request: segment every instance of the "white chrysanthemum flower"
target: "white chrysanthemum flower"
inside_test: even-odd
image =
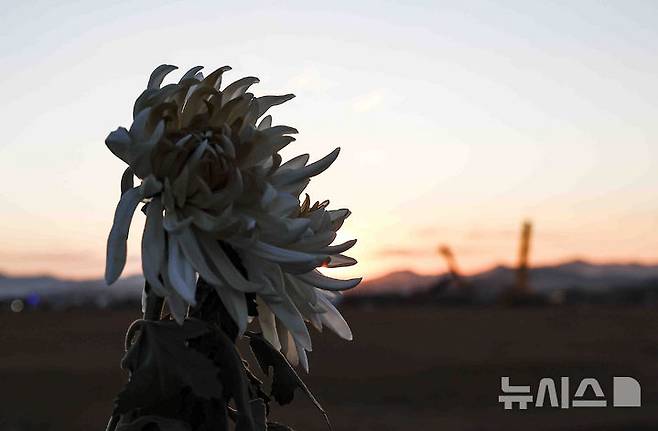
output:
[[[326,210],[327,202],[310,206],[310,200],[300,203],[299,197],[312,177],[326,170],[337,157],[339,149],[308,165],[309,155],[305,154],[283,163],[279,151],[294,140],[295,128],[273,125],[269,115],[258,121],[271,107],[292,99],[293,95],[255,97],[246,90],[259,80],[249,76],[220,89],[222,75],[229,67],[220,68],[204,78],[198,66],[187,72],[178,83],[160,87],[166,75],[177,67],[162,64],[152,73],[147,88],[135,102],[133,123],[129,130],[119,128],[107,137],[106,144],[113,153],[129,165],[122,179],[122,196],[117,208],[107,247],[106,281],[110,284],[117,280],[125,266],[128,230],[134,212],[140,202],[145,202],[146,221],[142,241],[142,266],[145,278],[156,294],[166,297],[172,314],[179,321],[183,320],[188,305],[194,305],[197,275],[214,287],[242,333],[248,324],[246,292],[257,294],[260,325],[266,338],[285,353],[292,362],[300,362],[307,368],[305,351],[310,351],[311,343],[305,320],[319,329],[325,324],[343,338],[352,339],[349,328],[330,300],[339,292],[356,286],[362,279],[338,280],[325,276],[316,269],[321,266],[334,267],[354,265],[357,261],[341,254],[354,245],[355,240],[332,246],[337,231],[350,213],[348,209]],[[247,273],[246,279],[227,254],[227,246],[237,253]],[[142,180],[139,186],[133,187],[134,175]]]

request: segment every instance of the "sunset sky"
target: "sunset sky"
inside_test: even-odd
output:
[[[307,151],[316,160],[340,145],[342,153],[333,167],[310,184],[311,197],[353,210],[340,239],[355,237],[359,240],[353,254],[361,263],[343,273],[371,277],[406,268],[427,274],[446,270],[436,251],[438,244],[449,244],[466,273],[515,260],[521,221],[530,218],[536,227],[531,256],[532,264],[549,263],[577,257],[600,261],[658,262],[658,2],[549,1],[355,2],[208,2],[160,1],[39,1],[7,3],[0,17],[0,89],[3,132],[0,141],[0,272],[15,274],[50,274],[81,279],[103,274],[105,243],[119,195],[119,180],[125,166],[105,148],[104,139],[112,129],[130,125],[133,104],[154,67],[164,62],[186,68],[204,64],[208,71],[227,64],[233,67],[225,82],[249,75],[259,76],[256,94],[294,92],[298,98],[273,111],[274,120],[300,130],[298,140],[285,151],[287,157]],[[127,274],[139,272],[139,241],[144,218],[139,212],[132,227]]]

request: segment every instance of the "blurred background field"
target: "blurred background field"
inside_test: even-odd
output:
[[[310,375],[304,378],[331,415],[334,430],[566,430],[617,431],[658,430],[658,347],[654,341],[658,326],[658,311],[654,306],[584,305],[502,307],[498,306],[398,306],[346,305],[342,308],[354,331],[356,340],[348,344],[328,332],[314,338]],[[0,431],[52,430],[75,431],[103,429],[113,398],[127,377],[119,368],[124,332],[129,322],[139,317],[139,309],[118,311],[104,310],[35,311],[18,313],[0,312],[0,383]],[[510,376],[513,384],[528,384],[535,387],[541,377],[570,376],[575,383],[585,377],[597,377],[607,395],[612,376],[634,376],[643,386],[643,407],[637,408],[567,409],[538,408],[505,411],[498,402],[501,376]],[[293,408],[277,409],[273,415],[300,431],[327,430],[321,417],[307,400],[297,394]]]

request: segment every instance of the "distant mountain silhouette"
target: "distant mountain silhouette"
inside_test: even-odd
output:
[[[442,275],[422,275],[408,270],[389,273],[389,274],[370,280],[363,283],[353,291],[353,294],[371,294],[375,293],[380,294],[390,293],[403,294],[407,292],[411,293],[416,291],[429,289],[441,279]]]
[[[658,282],[658,265],[626,264],[595,264],[580,260],[576,260],[556,265],[532,267],[529,271],[529,284],[534,291],[547,293],[552,290],[577,289],[593,290],[623,288],[644,285],[653,281]],[[434,288],[438,284],[449,283],[449,276],[445,274],[433,276],[417,274],[411,271],[393,272],[393,273],[365,282],[354,291],[354,295],[364,295],[409,294],[421,292]],[[464,276],[463,281],[476,291],[483,289],[489,293],[496,293],[515,284],[516,280],[516,268],[500,265],[489,270],[469,276]]]
[[[63,308],[88,304],[103,307],[132,302],[140,298],[144,281],[142,275],[126,276],[108,287],[102,279],[78,280],[69,280],[48,276],[15,277],[0,273],[0,302],[7,303],[15,299],[22,299],[33,305],[46,305],[56,308]],[[555,292],[578,292],[585,295],[612,292],[658,287],[658,265],[626,264],[595,264],[580,260],[576,260],[556,265],[534,267],[529,270],[529,283],[534,293],[549,295]],[[423,275],[410,271],[398,271],[365,282],[349,294],[351,298],[365,297],[432,298],[457,290],[451,284],[449,274]],[[468,288],[468,294],[478,302],[487,302],[498,296],[501,292],[515,284],[515,268],[501,265],[480,273],[463,277],[463,282]]]

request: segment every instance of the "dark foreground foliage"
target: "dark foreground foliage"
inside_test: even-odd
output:
[[[215,291],[201,278],[198,283],[197,296],[198,305],[189,311],[188,317],[182,325],[172,320],[163,310],[162,300],[150,294],[146,285],[147,299],[145,317],[131,324],[126,337],[126,352],[120,365],[129,372],[129,380],[117,397],[107,431],[292,431],[285,425],[268,421],[271,401],[284,406],[293,400],[295,391],[299,389],[308,397],[326,419],[326,413],[285,357],[257,332],[246,332],[253,358],[263,376],[270,381],[266,384],[253,372],[248,361],[242,357],[235,344],[238,334],[238,330]],[[249,314],[258,315],[255,300]]]

